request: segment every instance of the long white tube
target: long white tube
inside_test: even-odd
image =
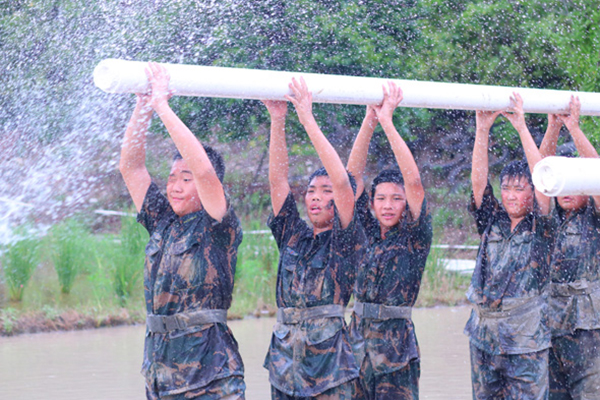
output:
[[[535,165],[532,179],[536,189],[548,196],[587,195],[600,195],[600,158],[579,158],[557,157],[547,157]]]
[[[285,100],[284,95],[290,93],[288,85],[293,77],[303,76],[312,94],[314,102],[348,104],[379,104],[383,97],[382,86],[388,79],[276,71],[201,66],[177,64],[164,64],[171,76],[170,87],[177,95],[192,96],[255,99]],[[571,95],[575,94],[581,99],[581,115],[600,115],[600,93],[564,91],[464,84],[403,80],[394,80],[402,88],[404,97],[401,106],[407,107],[476,110],[505,110],[509,105],[509,98],[515,90],[520,93],[524,101],[524,111],[530,113],[567,113]],[[94,84],[105,92],[114,93],[142,93],[148,91],[148,83],[144,70],[148,66],[146,62],[107,59],[100,62],[94,70]]]

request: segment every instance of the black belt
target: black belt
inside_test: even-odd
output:
[[[185,313],[180,313],[172,315],[157,315],[153,314],[147,315],[146,324],[149,331],[153,333],[167,333],[176,330],[181,330],[193,326],[215,323],[227,323],[227,310],[221,309],[204,309]]]
[[[296,324],[306,320],[321,318],[325,318],[344,317],[345,307],[341,305],[330,304],[332,305],[327,305],[304,308],[278,308],[277,313],[277,321],[281,323],[290,324]]]
[[[369,303],[355,302],[354,307],[354,312],[362,318],[379,320],[398,319],[411,319],[412,313],[412,307],[406,306],[391,306],[374,303]]]

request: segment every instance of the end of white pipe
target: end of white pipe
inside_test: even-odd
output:
[[[547,196],[556,196],[560,192],[561,188],[560,179],[556,175],[554,170],[542,160],[537,164],[535,165],[532,177],[533,182],[536,189],[541,192]]]
[[[98,64],[95,68],[93,74],[93,80],[95,85],[102,90],[109,93],[115,93],[115,87],[117,83],[113,78],[115,75],[110,72],[114,68],[114,64],[119,60],[111,59],[105,59]]]

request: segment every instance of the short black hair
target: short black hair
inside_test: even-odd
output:
[[[502,183],[506,177],[508,180],[515,179],[525,178],[530,185],[533,190],[534,188],[531,173],[528,164],[523,160],[515,160],[506,165],[502,170],[500,174],[500,183]]]
[[[328,173],[324,167],[321,167],[313,172],[309,177],[308,180],[308,185],[310,185],[310,183],[315,177],[322,176],[327,176],[328,178]],[[356,195],[357,185],[356,186],[356,181],[353,175],[349,172],[347,172],[350,183],[354,194]]]
[[[404,188],[404,180],[401,171],[398,169],[384,169],[375,177],[372,183],[371,190],[371,199],[373,199],[375,195],[376,188],[379,184],[388,182],[397,184]]]
[[[220,153],[208,145],[202,145],[220,181],[223,182],[225,173],[225,164],[223,158]],[[176,150],[173,155],[173,162],[178,160],[183,159],[179,151]]]

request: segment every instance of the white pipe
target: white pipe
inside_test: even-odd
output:
[[[357,104],[379,104],[382,99],[382,86],[388,79],[278,71],[244,69],[175,64],[163,64],[171,75],[170,86],[177,95],[227,98],[285,100],[284,95],[290,93],[288,85],[293,77],[303,76],[313,96],[313,101],[322,103]],[[505,110],[509,105],[509,97],[517,90],[523,98],[525,111],[531,113],[567,113],[571,94],[578,95],[581,101],[581,115],[600,115],[600,93],[563,91],[543,89],[534,89],[404,80],[394,80],[402,88],[404,96],[401,106],[407,107],[476,110]],[[148,66],[146,62],[107,59],[100,62],[94,70],[94,83],[105,92],[114,93],[145,93],[148,89],[148,84],[144,69]]]
[[[547,196],[586,195],[600,195],[600,158],[580,158],[554,157],[545,158],[535,165],[532,178],[535,188]]]

